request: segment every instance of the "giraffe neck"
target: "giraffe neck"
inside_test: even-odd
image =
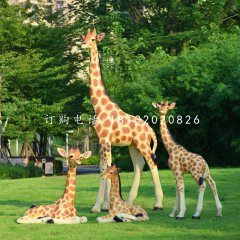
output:
[[[99,56],[97,46],[95,43],[94,45],[91,49],[90,58],[90,92],[91,100],[94,110],[97,116],[101,111],[101,106],[108,103],[108,102],[112,102],[106,92],[106,90],[103,82],[102,77],[100,66]]]
[[[64,193],[62,197],[62,198],[67,199],[72,203],[74,203],[74,200],[76,188],[76,167],[72,168],[69,168],[67,176],[66,185]]]
[[[168,152],[177,145],[174,141],[171,135],[167,126],[166,119],[165,120],[165,115],[162,115],[160,118],[160,130],[163,142],[165,147]]]
[[[119,174],[116,174],[112,180],[111,187],[111,189],[110,196],[114,196],[113,200],[111,197],[110,199],[110,203],[112,203],[112,202],[117,200],[115,199],[121,199],[122,201],[121,188],[121,182]]]

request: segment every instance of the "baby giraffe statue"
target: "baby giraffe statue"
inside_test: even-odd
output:
[[[200,215],[202,210],[203,204],[204,191],[206,186],[204,180],[206,180],[212,189],[215,200],[217,211],[215,215],[219,217],[222,216],[222,206],[219,199],[215,182],[210,175],[209,168],[205,160],[199,155],[188,151],[183,147],[175,142],[170,133],[167,126],[165,116],[167,112],[175,107],[175,102],[169,105],[168,102],[164,103],[151,103],[156,108],[158,108],[161,114],[160,121],[160,130],[163,142],[165,147],[169,154],[169,158],[168,163],[175,176],[176,180],[176,198],[172,212],[169,216],[172,217],[176,217],[176,219],[183,219],[185,214],[186,209],[185,202],[184,190],[183,173],[190,173],[199,186],[199,192],[197,205],[196,210],[192,217],[194,219],[200,219]],[[178,216],[177,214],[178,210],[180,210]]]
[[[102,178],[105,179],[110,179],[112,183],[111,185],[110,196],[110,200],[109,215],[97,218],[97,222],[101,223],[108,222],[120,222],[141,221],[148,220],[149,218],[147,212],[142,208],[135,206],[129,204],[122,199],[121,192],[121,183],[119,173],[121,168],[117,168],[115,164],[111,166],[107,167],[106,171],[102,174]]]
[[[78,149],[71,148],[68,155],[65,150],[61,148],[57,148],[60,155],[67,158],[69,167],[67,177],[66,185],[65,190],[63,196],[52,205],[32,205],[29,210],[25,213],[23,217],[17,219],[17,223],[45,223],[68,224],[72,224],[87,223],[87,217],[81,217],[77,216],[77,212],[74,205],[74,201],[76,186],[75,180],[76,176],[76,168],[79,163],[80,165],[82,159],[90,157],[91,153],[90,151],[84,152],[86,153],[81,154]]]

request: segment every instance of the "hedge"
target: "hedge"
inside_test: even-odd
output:
[[[9,179],[26,178],[37,177],[42,176],[42,171],[40,168],[35,166],[34,164],[30,164],[26,167],[21,166],[19,165],[1,164],[0,165],[0,179]]]

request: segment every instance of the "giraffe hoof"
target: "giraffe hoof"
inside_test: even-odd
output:
[[[91,210],[92,213],[100,213],[101,211],[101,209],[97,207],[93,207]]]
[[[200,220],[200,216],[192,216],[192,219],[195,219]]]
[[[123,219],[117,216],[116,216],[112,219],[115,220],[117,222],[123,222]]]
[[[176,220],[183,220],[185,218],[183,217],[176,217]]]
[[[222,217],[222,208],[218,208],[217,211],[216,216],[218,217]]]
[[[55,223],[54,222],[54,220],[53,219],[49,219],[49,221],[48,219],[46,223],[51,224]]]
[[[156,207],[156,206],[152,209],[155,211],[162,211],[163,209],[163,207]]]

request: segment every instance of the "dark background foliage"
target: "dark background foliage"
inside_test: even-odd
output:
[[[66,130],[76,128],[76,124],[60,125],[56,122],[52,125],[45,124],[44,115],[66,114],[73,117],[79,114],[94,115],[89,98],[89,90],[86,80],[77,78],[76,73],[87,65],[88,53],[83,51],[80,56],[71,53],[71,47],[77,44],[79,33],[85,34],[87,27],[96,27],[99,33],[105,31],[106,37],[99,45],[101,56],[103,76],[109,94],[122,109],[128,113],[141,116],[145,119],[149,116],[148,123],[154,128],[159,140],[158,154],[160,166],[166,166],[167,155],[163,147],[159,133],[159,114],[150,106],[153,101],[167,100],[176,102],[176,108],[170,114],[175,122],[168,127],[177,141],[191,151],[201,154],[211,166],[239,166],[240,150],[240,97],[239,93],[240,81],[240,31],[239,27],[240,17],[240,1],[219,0],[201,1],[158,1],[154,0],[118,1],[105,0],[98,5],[91,1],[76,1],[65,10],[72,12],[77,19],[74,24],[68,25],[60,24],[59,16],[51,15],[51,21],[57,23],[51,27],[41,24],[34,26],[23,23],[27,15],[23,7],[9,6],[3,1],[0,6],[0,74],[2,75],[1,94],[3,117],[9,116],[9,126],[5,134],[10,137],[21,137],[26,138],[31,134],[38,132],[42,136],[63,134]],[[113,159],[123,165],[130,159],[126,149],[113,148]],[[158,120],[155,125],[155,114]],[[186,124],[190,116],[190,124]]]

